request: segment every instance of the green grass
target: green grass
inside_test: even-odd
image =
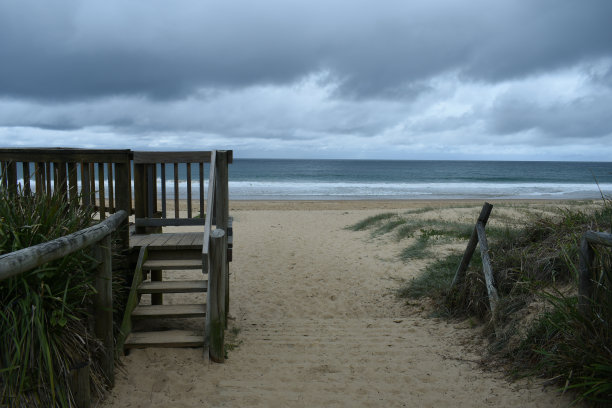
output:
[[[373,216],[369,217],[359,222],[348,227],[347,228],[354,231],[360,231],[368,229],[378,224],[382,221],[395,217],[398,214],[394,213],[383,213]]]
[[[71,368],[84,361],[91,361],[91,382],[94,396],[101,393],[105,381],[94,357],[102,346],[89,329],[88,319],[91,306],[91,296],[94,292],[91,269],[96,265],[86,250],[74,254],[14,277],[0,281],[0,340],[0,406],[21,407],[67,407],[72,405],[72,397],[67,382]],[[0,188],[0,255],[51,240],[87,227],[91,225],[93,214],[92,210],[70,205],[59,196],[31,196],[20,193],[10,195]]]

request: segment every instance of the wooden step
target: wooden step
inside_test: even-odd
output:
[[[164,293],[192,293],[207,292],[207,280],[189,280],[187,281],[162,281],[142,282],[138,288],[138,294]]]
[[[132,313],[132,319],[155,318],[181,318],[204,317],[206,314],[206,304],[175,304],[173,305],[140,305],[135,308]]]
[[[127,338],[124,344],[125,349],[134,348],[159,347],[199,347],[203,346],[204,339],[202,335],[193,334],[193,332],[180,330],[169,330],[165,331],[143,332],[132,332]]]
[[[202,259],[160,259],[158,260],[147,260],[143,265],[142,270],[174,270],[197,269],[202,269]]]

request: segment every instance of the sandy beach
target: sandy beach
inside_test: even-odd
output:
[[[231,300],[228,359],[225,364],[211,364],[203,357],[201,349],[136,349],[122,359],[123,367],[116,377],[116,385],[101,406],[106,407],[512,407],[539,407],[566,406],[572,401],[535,381],[508,382],[500,372],[483,371],[478,363],[485,345],[466,322],[449,322],[429,317],[426,303],[400,301],[392,294],[400,279],[409,279],[419,274],[426,260],[403,263],[396,255],[404,243],[372,239],[370,232],[347,231],[347,226],[377,213],[427,207],[435,208],[435,216],[458,220],[475,219],[483,202],[424,201],[232,201],[230,207],[234,222],[234,259],[230,267]],[[545,207],[543,202],[516,201],[518,206]],[[165,271],[165,279],[177,278],[173,271]],[[176,300],[169,295],[165,300],[170,303]],[[195,320],[194,327],[204,324]]]

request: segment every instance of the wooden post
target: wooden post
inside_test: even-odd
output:
[[[69,189],[70,201],[78,202],[78,184],[77,179],[78,177],[77,172],[76,163],[72,162],[68,162],[68,171]]]
[[[104,163],[97,163],[98,173],[99,195],[99,209],[100,219],[103,220],[106,218],[106,210],[105,201],[106,203],[105,194],[105,180]]]
[[[208,277],[207,308],[205,330],[205,343],[204,351],[208,350],[208,356],[213,362],[224,363],[224,339],[225,317],[225,280],[223,270],[226,264],[227,237],[224,231],[220,229],[216,229],[210,233],[208,260]]]
[[[146,218],[146,178],[144,164],[138,164],[134,163],[134,194],[135,214],[135,218]],[[136,226],[136,234],[144,234],[146,231],[145,227]]]
[[[95,283],[96,294],[94,299],[95,329],[96,336],[101,340],[104,347],[101,363],[102,369],[108,380],[110,385],[114,386],[114,349],[113,326],[112,278],[112,262],[111,239],[110,234],[102,239],[95,247],[96,251],[95,255],[99,265],[96,272]]]
[[[17,190],[17,167],[16,162],[12,161],[7,163],[7,172],[8,192],[11,194],[16,194]]]
[[[71,369],[69,379],[69,386],[75,403],[77,408],[88,408],[91,406],[90,387],[90,365],[88,361],[76,365],[76,366]]]
[[[28,162],[23,162],[22,164],[23,180],[24,184],[23,186],[23,190],[24,194],[29,195],[31,194],[30,175],[30,163]]]
[[[482,209],[477,221],[476,225],[473,230],[471,236],[464,254],[459,266],[454,276],[451,286],[455,286],[464,278],[465,274],[478,242],[478,236],[477,227],[478,223],[482,223],[483,227],[485,226],[492,210],[492,205],[486,202],[485,202]]]
[[[499,297],[494,285],[494,279],[489,256],[488,251],[488,244],[483,223],[479,222],[476,225],[483,266],[483,271],[489,299],[491,314],[494,315],[497,303],[498,303]]]
[[[129,215],[131,212],[131,190],[130,167],[129,155],[126,152],[126,161],[121,163],[115,163],[115,170],[114,174],[115,178],[115,211],[125,210],[128,216],[122,223],[118,230],[117,236],[121,242],[121,247],[123,251],[127,251],[129,248]]]
[[[90,183],[89,181],[90,177],[89,168],[89,163],[85,162],[81,162],[81,189],[82,201],[84,206],[88,206],[92,205],[91,201],[90,188]]]
[[[67,181],[66,162],[55,162],[53,163],[56,180],[55,185],[58,193],[62,196],[64,200],[68,201],[68,186]]]
[[[36,190],[36,194],[43,194],[45,190],[45,172],[44,163],[40,162],[36,162],[35,165],[35,176],[36,184],[35,188]]]
[[[229,235],[229,192],[228,185],[229,181],[228,166],[228,151],[217,151],[216,170],[216,179],[215,205],[217,208],[216,226],[226,231],[226,235]],[[230,300],[229,289],[229,265],[226,258],[226,264],[224,268],[225,292],[225,328],[227,328],[227,316],[229,313],[229,304]]]
[[[589,314],[589,310],[591,309],[591,305],[593,293],[592,272],[592,266],[594,259],[594,251],[585,234],[581,239],[579,259],[579,309],[584,315]]]

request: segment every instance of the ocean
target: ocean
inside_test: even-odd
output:
[[[230,195],[232,199],[245,200],[284,200],[421,199],[509,199],[513,198],[530,199],[589,199],[601,197],[600,189],[607,195],[612,194],[612,162],[562,162],[470,161],[394,161],[372,160],[290,160],[268,159],[236,159],[230,166]]]
[[[370,199],[600,199],[602,191],[605,195],[612,195],[612,162],[575,162],[459,161],[395,161],[373,160],[305,160],[283,159],[235,159],[229,167],[230,179],[229,190],[231,199],[238,200],[347,200]],[[187,183],[185,166],[179,166],[179,196],[186,199]],[[168,196],[172,197],[174,193],[173,173],[172,166],[168,164],[166,186]],[[197,177],[197,166],[192,166],[192,192],[196,198],[199,194],[199,185]],[[208,179],[208,166],[205,166],[205,178]],[[161,190],[161,180],[157,179],[159,193]],[[18,176],[22,182],[21,171],[18,167]]]

